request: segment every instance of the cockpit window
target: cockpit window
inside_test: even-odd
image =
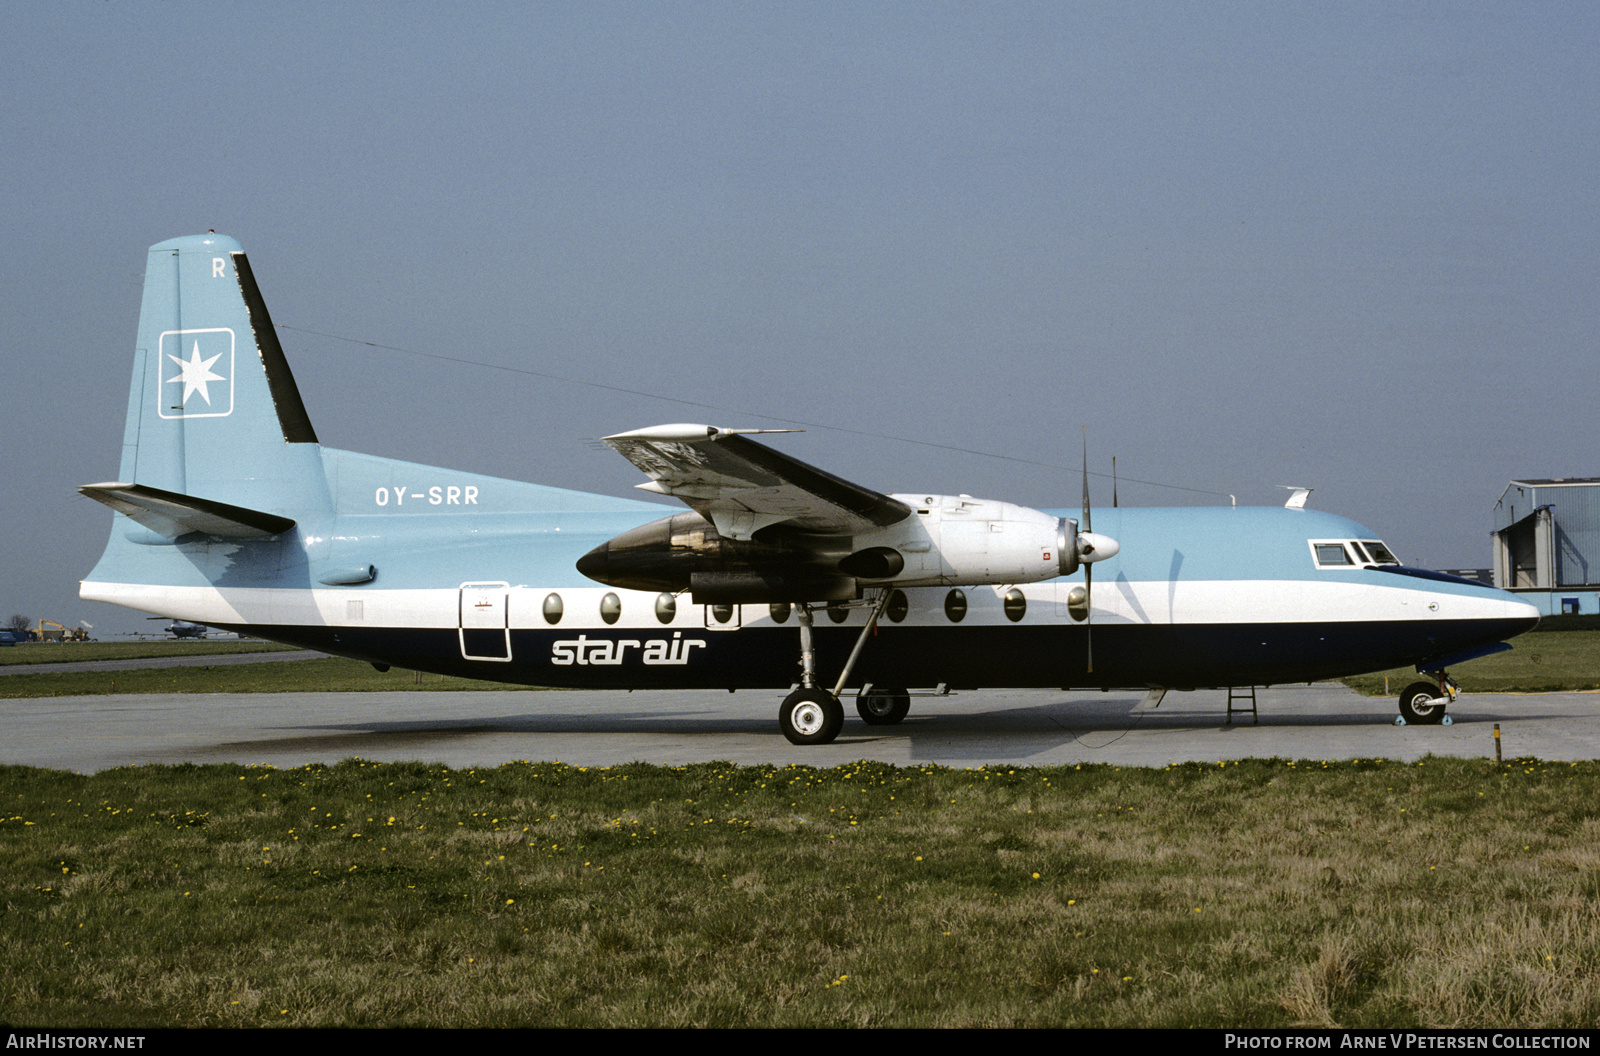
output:
[[[1399,561],[1382,542],[1371,540],[1308,540],[1317,568],[1330,568],[1371,567],[1375,565],[1400,565]]]
[[[1400,564],[1398,558],[1380,541],[1364,541],[1365,546],[1372,557],[1373,562],[1379,564]]]
[[[1353,564],[1343,544],[1334,542],[1321,542],[1312,544],[1318,567],[1341,566],[1348,566]]]

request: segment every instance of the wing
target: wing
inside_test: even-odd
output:
[[[653,427],[605,437],[604,441],[652,478],[641,489],[678,498],[715,525],[718,533],[728,538],[745,540],[769,525],[785,523],[804,531],[825,534],[853,534],[897,523],[911,514],[911,508],[898,500],[847,481],[778,452],[740,434],[757,430],[729,430],[701,425],[677,424]]]

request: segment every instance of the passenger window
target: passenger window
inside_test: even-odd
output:
[[[1019,588],[1010,588],[1003,597],[1003,610],[1007,618],[1014,623],[1023,619],[1026,612],[1026,597]]]
[[[886,614],[890,621],[897,624],[905,620],[909,612],[909,600],[903,590],[895,589],[890,599],[886,610]]]
[[[960,622],[965,616],[967,612],[967,601],[965,593],[959,589],[951,589],[946,596],[944,607],[947,618],[952,622]]]

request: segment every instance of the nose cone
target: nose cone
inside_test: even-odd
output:
[[[1502,642],[1532,630],[1539,624],[1541,617],[1539,609],[1516,594],[1502,590],[1480,587],[1476,590],[1455,594],[1440,593],[1433,595],[1429,611],[1454,623],[1454,633],[1461,636],[1463,646],[1466,638],[1484,642]]]
[[[1518,598],[1514,595],[1508,595],[1511,599],[1512,618],[1523,626],[1514,633],[1522,633],[1533,630],[1541,620],[1541,614],[1537,607]]]
[[[1441,610],[1447,604],[1450,615],[1463,616],[1469,619],[1493,621],[1506,629],[1503,637],[1508,638],[1534,629],[1541,620],[1540,610],[1520,596],[1505,590],[1481,589],[1464,597],[1453,597],[1441,602]]]

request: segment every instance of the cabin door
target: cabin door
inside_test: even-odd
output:
[[[462,656],[467,659],[506,662],[511,660],[509,629],[508,583],[504,582],[462,584],[459,594],[459,633]]]

